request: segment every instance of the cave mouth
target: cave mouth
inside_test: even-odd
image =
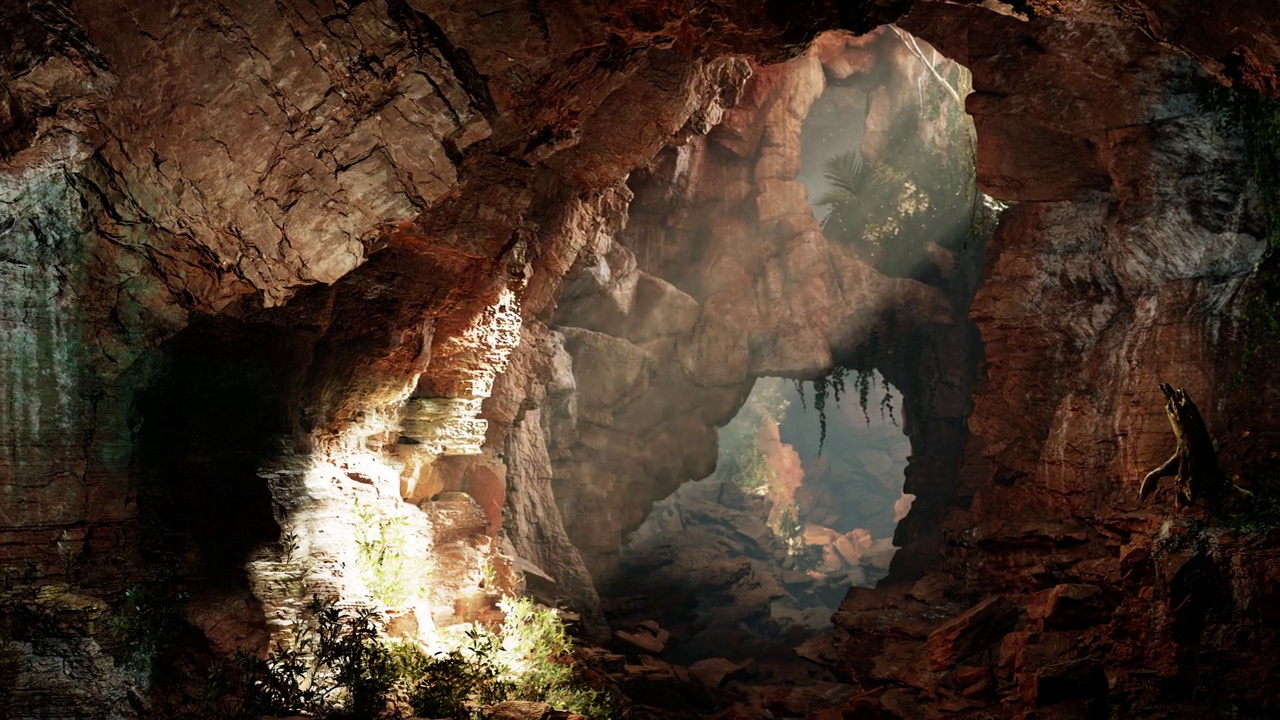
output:
[[[888,278],[911,278],[939,288],[948,284],[948,255],[964,250],[975,230],[996,207],[976,187],[976,133],[963,101],[972,89],[972,75],[962,64],[940,55],[935,48],[893,25],[876,33],[858,38],[833,31],[818,37],[813,53],[823,61],[825,85],[805,116],[800,131],[799,181],[807,188],[809,203],[827,241],[848,251]]]
[[[633,251],[641,268],[669,278],[694,296],[720,287],[705,304],[747,327],[750,356],[738,402],[716,415],[718,454],[715,472],[671,477],[670,489],[630,534],[600,584],[607,617],[624,634],[655,623],[663,629],[660,656],[676,663],[726,657],[735,661],[787,651],[832,628],[831,618],[851,587],[875,587],[882,579],[908,577],[936,556],[934,537],[961,445],[978,344],[966,312],[981,275],[983,248],[998,211],[976,187],[975,128],[962,103],[972,84],[967,69],[895,27],[864,36],[830,32],[818,37],[807,56],[775,70],[762,69],[763,83],[789,104],[759,117],[763,139],[755,157],[708,154],[719,178],[751,165],[758,196],[754,207],[717,199],[702,254],[684,264],[655,262],[649,233],[630,230],[617,254]],[[647,205],[667,196],[640,182],[632,218],[664,217]],[[788,258],[812,253],[823,261],[793,268]],[[720,278],[733,270],[742,274],[735,285]],[[721,230],[739,224],[747,231],[735,236]],[[707,142],[714,149],[723,137],[713,130]]]
[[[656,505],[622,549],[609,610],[616,625],[625,626],[654,619],[675,638],[666,655],[679,663],[724,656],[733,661],[765,654],[831,628],[831,618],[850,586],[871,587],[888,574],[896,525],[908,512],[913,498],[901,489],[912,444],[899,425],[903,398],[877,371],[851,373],[845,387],[835,382],[796,381],[775,377],[759,378],[736,416],[720,430],[717,470],[706,479],[687,482]],[[660,618],[641,618],[637,615],[656,611]]]

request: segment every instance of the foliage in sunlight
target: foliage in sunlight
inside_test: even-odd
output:
[[[367,608],[343,609],[314,597],[307,614],[293,623],[286,638],[263,659],[242,652],[237,659],[240,702],[235,713],[218,715],[238,718],[303,713],[328,720],[400,718],[410,709],[415,716],[456,720],[474,720],[484,717],[484,708],[512,699],[541,702],[596,720],[610,720],[618,715],[613,695],[584,683],[572,657],[573,645],[557,612],[526,599],[507,597],[498,604],[506,617],[497,631],[474,625],[441,638],[442,648],[431,654],[415,641],[386,639],[381,633],[376,612]]]
[[[940,71],[916,46],[912,51],[917,53],[929,82],[922,79],[918,112],[902,112],[893,118],[887,132],[891,140],[882,157],[866,158],[857,150],[835,155],[824,163],[823,174],[830,187],[814,203],[823,212],[822,225],[828,238],[851,246],[889,276],[910,277],[923,270],[927,242],[954,250],[974,239],[985,240],[994,225],[989,222],[1000,210],[976,189],[976,138],[972,123],[958,98],[969,91],[971,81],[966,69],[947,61]],[[924,129],[937,127],[942,135],[931,137]]]
[[[423,584],[426,568],[405,550],[409,545],[410,528],[408,519],[403,516],[386,517],[376,507],[357,501],[354,510],[358,569],[373,598],[388,607],[403,607],[424,594]]]
[[[747,494],[760,496],[767,495],[770,482],[774,479],[757,441],[762,427],[766,422],[782,424],[790,402],[784,397],[782,384],[768,380],[761,380],[733,421],[719,431],[719,452],[717,464],[717,476],[735,483]]]
[[[326,719],[390,717],[388,705],[392,691],[400,681],[397,665],[390,648],[382,639],[373,611],[365,608],[348,611],[336,607],[333,603],[313,598],[307,616],[294,621],[286,638],[263,659],[242,652],[238,658],[243,674],[245,715],[304,713]]]

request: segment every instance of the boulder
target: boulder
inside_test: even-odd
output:
[[[1018,607],[1001,596],[994,596],[979,603],[959,616],[935,630],[928,637],[927,645],[931,667],[935,670],[944,670],[953,667],[960,661],[994,645],[1015,628],[1020,616]]]

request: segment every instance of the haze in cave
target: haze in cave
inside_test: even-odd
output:
[[[16,720],[242,718],[573,720],[1268,718],[1280,716],[1280,539],[1274,250],[1280,239],[1280,17],[1262,0],[1213,7],[1173,2],[837,2],[586,0],[571,2],[29,0],[0,6],[0,718]]]

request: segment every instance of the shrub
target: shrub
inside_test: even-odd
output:
[[[183,609],[187,600],[186,595],[173,589],[167,581],[130,585],[126,590],[120,607],[107,623],[112,636],[120,643],[122,670],[142,685],[164,683],[172,678],[172,660],[179,646],[185,623]]]
[[[361,609],[350,612],[340,610],[330,602],[312,598],[309,618],[299,618],[292,626],[288,640],[272,650],[264,660],[241,653],[238,659],[245,673],[245,706],[249,711],[265,714],[289,714],[304,713],[324,718],[386,718],[392,692],[400,680],[396,663],[375,622],[373,610]]]
[[[422,594],[422,583],[420,575],[425,569],[403,549],[409,546],[410,525],[405,516],[384,517],[375,506],[363,504],[357,501],[354,510],[356,518],[355,530],[358,568],[373,598],[387,607],[403,607]]]
[[[508,700],[538,701],[601,720],[615,717],[611,696],[583,684],[571,660],[572,643],[556,613],[525,599],[507,598],[499,604],[507,615],[499,634],[477,627],[462,633],[459,646],[430,656],[416,643],[385,640],[380,633],[372,610],[341,611],[330,603],[313,598],[309,616],[296,620],[286,641],[271,651],[265,660],[240,652],[236,663],[243,701],[241,713],[232,717],[254,717],[264,714],[306,714],[329,720],[396,717],[395,699],[404,699],[417,716],[469,720],[482,717],[482,708]]]
[[[506,669],[498,660],[500,641],[494,634],[480,628],[472,628],[464,633],[466,645],[429,656],[416,645],[407,643],[399,646],[396,654],[402,677],[406,678],[408,702],[418,716],[463,720],[476,716],[479,708],[507,700],[513,687]]]

